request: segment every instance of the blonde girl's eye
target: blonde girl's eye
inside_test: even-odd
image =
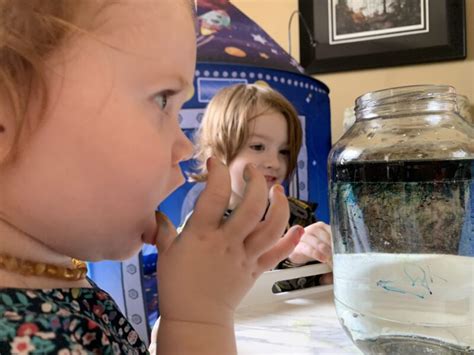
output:
[[[280,150],[280,154],[281,154],[285,156],[289,156],[290,154],[290,150],[288,149],[282,149],[284,150]]]
[[[262,144],[251,144],[250,147],[250,149],[257,151],[263,151],[265,148],[266,147]]]
[[[158,93],[153,96],[153,101],[157,104],[160,109],[161,110],[165,110],[166,106],[167,108],[169,94],[165,92],[160,92],[162,93]]]

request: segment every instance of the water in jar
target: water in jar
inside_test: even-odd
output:
[[[353,163],[332,167],[331,198],[334,238],[334,277],[336,310],[344,328],[359,347],[366,353],[435,354],[474,354],[474,261],[473,160],[429,161],[420,161],[408,161]]]

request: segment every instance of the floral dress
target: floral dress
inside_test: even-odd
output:
[[[32,289],[0,288],[0,354],[57,354],[61,355],[72,354],[144,354],[148,353],[145,345],[109,295],[93,284],[93,288],[47,289]]]

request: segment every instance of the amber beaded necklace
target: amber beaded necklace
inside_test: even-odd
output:
[[[50,264],[30,261],[7,255],[0,255],[0,269],[4,269],[8,271],[21,274],[27,276],[35,276],[66,280],[71,281],[76,281],[86,278],[87,266],[85,262],[75,259],[71,259],[72,267],[66,267]]]

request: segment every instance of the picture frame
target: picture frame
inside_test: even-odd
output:
[[[300,22],[300,61],[307,74],[314,74],[432,62],[466,58],[466,19],[465,0],[299,0]]]

